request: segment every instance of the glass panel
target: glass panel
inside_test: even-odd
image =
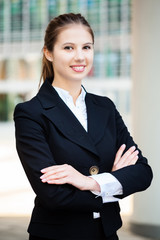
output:
[[[11,0],[11,30],[13,31],[22,30],[22,0]]]
[[[0,94],[0,121],[4,121],[13,120],[13,113],[15,106],[18,102],[23,102],[25,100],[25,96],[18,94]]]
[[[48,0],[48,17],[49,21],[57,15],[58,1],[56,0]]]
[[[45,16],[44,15],[44,3],[46,3],[42,0],[30,0],[29,12],[30,14],[30,39],[33,40],[40,40],[41,38],[41,31],[43,27],[44,23]]]
[[[3,38],[4,26],[4,2],[1,0],[0,1],[0,43],[3,42]]]

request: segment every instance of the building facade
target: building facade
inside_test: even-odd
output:
[[[37,91],[39,78],[41,73],[41,62],[43,43],[43,39],[46,26],[51,19],[56,16],[67,12],[82,13],[90,23],[95,33],[95,55],[93,68],[89,75],[85,85],[87,90],[105,95],[109,95],[118,106],[123,113],[128,117],[130,110],[130,77],[131,55],[130,49],[131,27],[131,0],[0,0],[0,121],[4,121],[11,120],[14,106],[17,102],[25,100],[33,95]]]

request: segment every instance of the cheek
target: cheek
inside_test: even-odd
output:
[[[64,67],[67,63],[67,59],[60,55],[59,56],[55,56],[57,57],[53,59],[53,69],[56,71],[62,71]]]
[[[74,57],[74,54],[70,53],[71,54],[65,54],[59,55],[59,58],[61,62],[62,65],[63,63],[62,67],[66,65],[66,66],[71,65],[69,64],[73,61]]]
[[[89,57],[91,58],[88,58],[88,65],[89,69],[91,69],[93,65],[93,57]]]
[[[64,63],[68,61],[69,58],[70,60],[70,56],[69,55],[71,54],[68,54],[62,51],[59,51],[58,53],[57,51],[55,55],[54,53],[53,62],[60,63]]]
[[[93,64],[94,54],[89,54],[87,58],[88,58],[88,62],[91,64]]]

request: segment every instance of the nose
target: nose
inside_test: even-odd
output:
[[[80,62],[84,61],[85,57],[84,56],[83,50],[81,49],[77,49],[75,53],[75,58],[74,56],[75,60],[75,61]]]

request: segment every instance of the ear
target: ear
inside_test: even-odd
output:
[[[45,47],[43,48],[43,52],[45,56],[48,61],[53,62],[53,57],[51,52]]]

